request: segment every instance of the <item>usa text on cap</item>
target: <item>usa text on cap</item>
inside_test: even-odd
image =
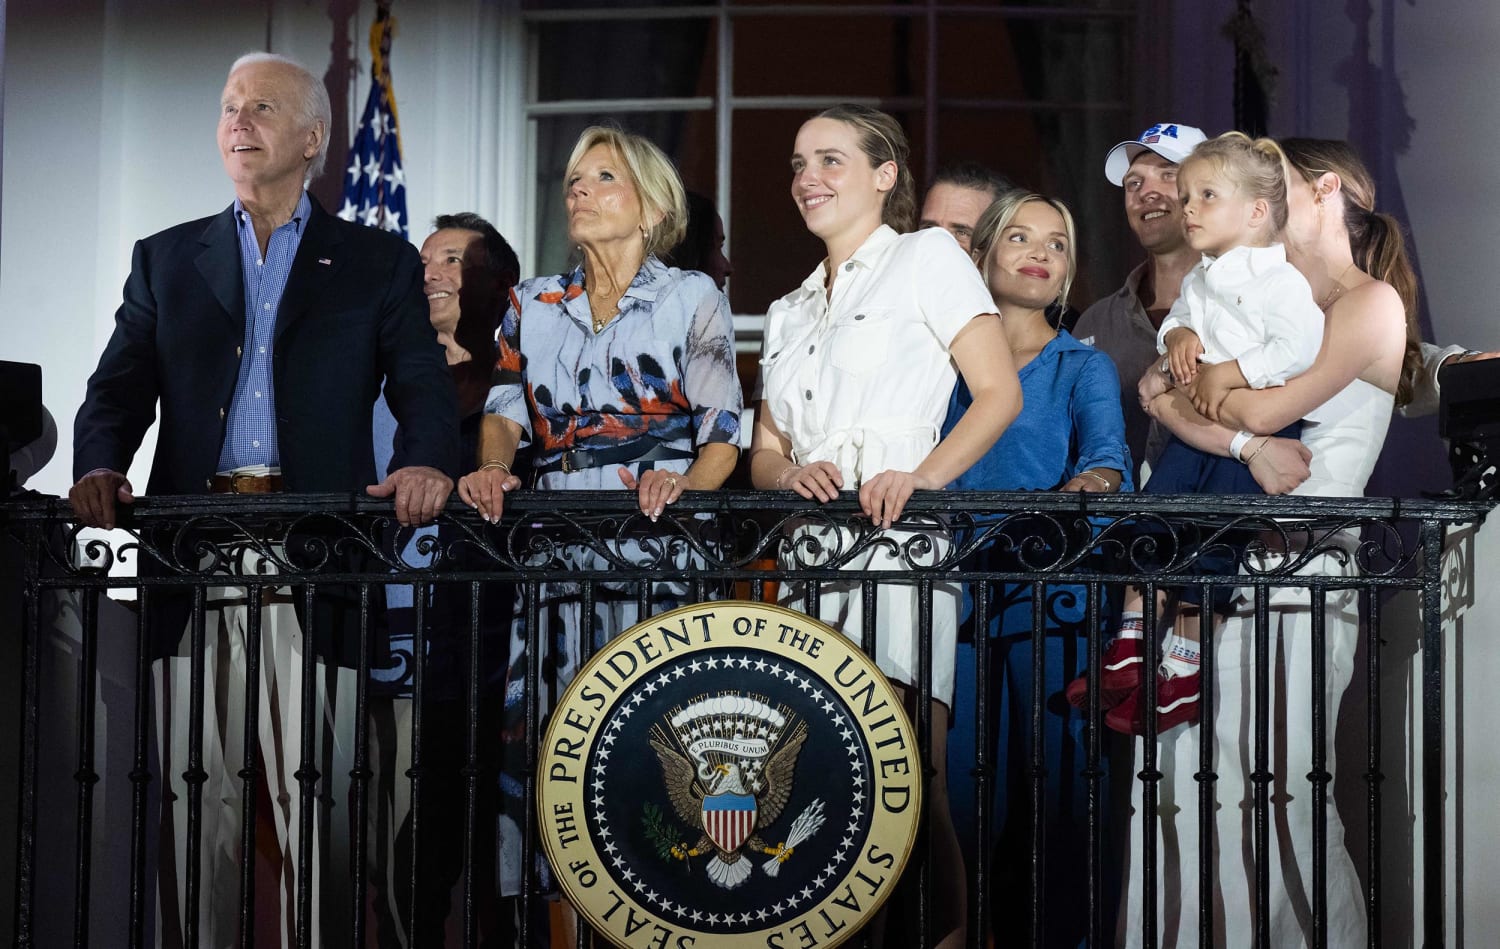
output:
[[[1130,165],[1142,151],[1149,150],[1174,163],[1181,163],[1206,136],[1199,128],[1176,123],[1159,123],[1149,127],[1136,139],[1122,142],[1113,147],[1107,155],[1105,173],[1108,180],[1115,185],[1122,185],[1124,177]]]

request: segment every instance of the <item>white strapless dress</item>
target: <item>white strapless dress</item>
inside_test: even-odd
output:
[[[1304,423],[1300,440],[1312,451],[1311,477],[1296,489],[1292,494],[1331,497],[1361,497],[1380,455],[1394,409],[1394,395],[1357,378],[1321,407],[1318,414],[1325,421]]]
[[[1199,940],[1199,805],[1200,739],[1206,726],[1213,728],[1217,842],[1213,850],[1214,890],[1210,895],[1215,946],[1251,945],[1254,932],[1255,881],[1253,840],[1255,681],[1253,600],[1243,596],[1216,632],[1214,720],[1171,730],[1157,739],[1161,774],[1158,814],[1157,917],[1161,947],[1196,946]],[[1313,800],[1308,774],[1312,769],[1312,617],[1308,593],[1285,588],[1272,593],[1269,625],[1271,728],[1267,766],[1275,777],[1270,793],[1269,938],[1274,947],[1310,946],[1313,929]],[[1327,497],[1361,497],[1384,443],[1393,407],[1393,395],[1357,379],[1319,409],[1320,422],[1305,421],[1300,439],[1312,451],[1311,476],[1294,494]],[[1366,945],[1366,922],[1357,873],[1344,843],[1345,830],[1329,786],[1326,807],[1328,944],[1336,948]],[[1351,680],[1360,627],[1358,598],[1353,591],[1331,590],[1325,595],[1326,722],[1338,722],[1338,705]],[[1142,945],[1142,785],[1136,780],[1132,792],[1131,826],[1120,918],[1122,945]],[[1357,572],[1352,559],[1326,555],[1314,559],[1298,573],[1343,576]],[[1335,773],[1334,728],[1328,727],[1324,748],[1327,771]],[[1352,533],[1335,540],[1349,552],[1358,538]],[[1136,744],[1137,771],[1143,749],[1139,738]]]

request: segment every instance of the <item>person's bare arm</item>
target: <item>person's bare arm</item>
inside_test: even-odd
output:
[[[1010,351],[998,314],[985,314],[970,321],[955,337],[949,351],[972,396],[972,402],[949,433],[913,472],[936,489],[943,487],[966,471],[988,451],[1022,409],[1022,393]]]
[[[1363,377],[1384,360],[1397,359],[1394,369],[1399,373],[1399,354],[1405,347],[1405,313],[1399,297],[1388,285],[1378,282],[1366,284],[1339,301],[1329,314],[1323,345],[1312,367],[1283,386],[1254,390],[1232,390],[1220,406],[1220,421],[1231,428],[1262,434],[1278,431],[1322,405],[1354,380]]]
[[[1146,408],[1149,415],[1164,425],[1179,439],[1190,446],[1204,452],[1225,457],[1230,455],[1229,447],[1236,431],[1209,420],[1197,412],[1189,395],[1183,389],[1173,388],[1157,396]]]
[[[826,502],[834,500],[843,486],[842,476],[837,467],[826,460],[798,466],[793,459],[791,441],[779,430],[766,403],[762,401],[755,405],[750,462],[751,481],[754,487],[764,490],[792,490],[806,499]]]
[[[1311,451],[1299,440],[1259,434],[1242,448],[1241,455],[1252,475],[1265,493],[1272,495],[1288,493],[1310,476]],[[1174,389],[1156,398],[1148,408],[1149,414],[1163,424],[1182,441],[1199,450],[1224,457],[1231,456],[1230,448],[1235,432],[1200,415],[1193,406],[1191,399],[1183,391]]]
[[[625,489],[637,492],[641,511],[653,520],[660,516],[666,505],[674,503],[685,490],[714,490],[720,487],[732,472],[738,459],[738,449],[734,444],[716,442],[700,446],[692,464],[680,475],[666,469],[648,469],[638,478],[624,465],[616,470]]]
[[[914,490],[943,488],[975,463],[990,448],[1019,413],[1022,403],[1021,389],[1003,328],[996,314],[982,314],[969,321],[955,337],[949,350],[974,399],[950,432],[912,472],[885,471],[866,481],[859,488],[862,511],[884,529],[897,519]]]
[[[458,485],[458,492],[461,500],[477,510],[481,517],[492,523],[497,523],[503,510],[504,494],[521,486],[520,479],[512,474],[510,470],[523,434],[521,426],[514,421],[499,414],[487,414],[481,419],[478,457],[479,469],[461,478]]]

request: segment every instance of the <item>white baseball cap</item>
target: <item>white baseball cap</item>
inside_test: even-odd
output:
[[[1159,123],[1149,127],[1136,139],[1121,142],[1111,149],[1106,160],[1105,173],[1108,180],[1116,186],[1122,185],[1124,177],[1131,164],[1142,151],[1149,150],[1174,163],[1181,164],[1198,144],[1206,140],[1206,135],[1197,127],[1174,123]]]

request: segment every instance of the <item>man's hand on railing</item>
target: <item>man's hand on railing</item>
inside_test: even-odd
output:
[[[499,522],[504,506],[505,493],[522,487],[520,479],[509,471],[508,465],[481,468],[462,477],[458,484],[458,493],[461,500],[476,510],[485,521],[492,524]]]
[[[395,497],[395,512],[398,522],[404,526],[414,526],[428,523],[434,520],[453,490],[453,481],[438,469],[425,466],[409,466],[392,471],[383,483],[367,486],[367,494],[377,498]]]
[[[69,499],[76,518],[83,526],[113,529],[115,525],[115,511],[116,503],[130,504],[135,500],[132,487],[125,475],[108,469],[97,469],[84,475],[69,491]]]
[[[1266,436],[1264,445],[1258,448],[1252,443],[1246,445],[1241,454],[1250,459],[1247,464],[1254,479],[1268,495],[1287,494],[1308,479],[1311,473],[1309,465],[1313,454],[1300,440],[1270,436]]]

